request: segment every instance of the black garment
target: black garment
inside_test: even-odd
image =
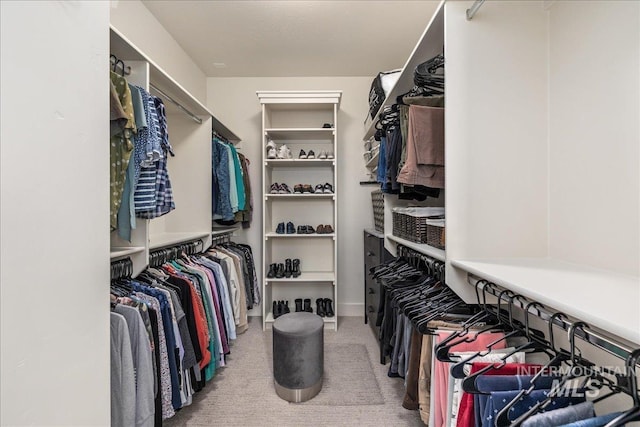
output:
[[[149,307],[148,312],[150,320],[153,338],[155,345],[153,351],[153,356],[155,360],[155,365],[157,382],[157,386],[155,391],[154,408],[155,406],[154,423],[155,427],[162,427],[162,399],[160,387],[161,370],[159,345],[160,341],[158,327],[158,316],[153,308]]]
[[[196,325],[194,307],[193,309],[191,294],[192,296],[192,291],[190,285],[183,279],[171,276],[167,279],[167,283],[175,285],[180,290],[179,295],[185,315],[186,315],[188,331],[192,342],[195,355],[198,362],[203,361],[203,354],[199,343]]]
[[[397,177],[399,172],[399,165],[402,153],[402,134],[399,126],[392,126],[387,131],[387,141],[386,154],[387,158],[386,167],[387,169],[385,173],[387,185],[388,193],[397,194],[400,192],[400,185],[397,181]]]

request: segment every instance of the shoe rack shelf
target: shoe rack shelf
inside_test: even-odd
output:
[[[262,109],[262,120],[263,226],[263,329],[271,328],[274,318],[272,310],[274,301],[289,301],[290,310],[294,312],[296,299],[311,299],[314,314],[316,310],[316,299],[331,299],[335,317],[323,317],[327,329],[337,330],[338,303],[337,256],[338,240],[337,207],[339,186],[337,180],[337,157],[338,113],[342,91],[258,91],[257,95]],[[277,183],[286,184],[292,191],[296,185],[309,185],[313,188],[319,184],[331,184],[334,193],[270,194],[270,186]],[[310,225],[315,228],[320,224],[333,226],[333,233],[289,234],[274,233],[280,222],[293,222],[295,226]],[[271,264],[285,264],[286,259],[299,259],[301,274],[297,277],[267,278]],[[270,140],[277,146],[278,158],[268,158],[267,144]],[[299,158],[300,150],[315,152],[315,159]],[[280,149],[285,144],[292,156],[281,155]],[[319,158],[320,153],[333,153],[333,158]]]

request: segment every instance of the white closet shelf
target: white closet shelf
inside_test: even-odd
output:
[[[305,141],[324,140],[331,141],[334,135],[335,128],[265,128],[265,134],[276,141],[281,140],[294,140],[302,142]]]
[[[235,226],[233,227],[213,227],[211,233],[212,237],[229,234],[231,234],[241,229],[241,227],[237,227]]]
[[[274,232],[270,232],[265,234],[265,238],[324,238],[328,237],[332,238],[336,237],[334,233],[326,234],[320,234],[316,233],[308,234],[279,234]]]
[[[295,167],[318,166],[335,166],[335,159],[319,159],[271,159],[265,161],[265,165],[271,167]]]
[[[336,278],[334,272],[302,272],[300,276],[295,278],[294,277],[288,278],[267,278],[266,281],[267,283],[272,282],[335,282]]]
[[[547,258],[517,258],[512,259],[460,260],[451,260],[452,265],[473,275],[491,282],[586,322],[590,325],[604,330],[640,345],[640,278],[582,266]]]
[[[325,324],[328,323],[336,323],[338,318],[334,317],[324,317],[322,318]],[[273,323],[275,320],[271,311],[266,315],[265,323]],[[312,301],[312,303],[315,303],[315,301]],[[314,314],[315,312],[315,307],[314,309]],[[313,304],[312,305],[313,308]]]
[[[203,239],[208,237],[213,233],[210,231],[203,231],[205,232],[164,233],[157,235],[150,236],[149,243],[149,249],[156,249],[161,248],[165,246],[175,245],[181,243],[199,239]]]
[[[422,244],[403,239],[392,234],[386,234],[386,237],[390,240],[421,253],[441,261],[445,261],[445,251],[426,244]]]
[[[110,49],[112,54],[125,61],[145,61],[149,63],[149,78],[151,82],[155,86],[177,101],[194,114],[202,118],[211,117],[213,129],[233,143],[240,141],[240,138],[219,120],[207,107],[175,80],[122,34],[122,33],[112,25],[110,27]]]
[[[146,247],[111,247],[110,252],[110,259],[114,259],[127,256],[134,254],[144,252]]]
[[[308,193],[304,194],[265,194],[265,199],[278,198],[288,199],[311,198],[331,198],[335,199],[335,194],[331,193],[332,194],[323,194]]]

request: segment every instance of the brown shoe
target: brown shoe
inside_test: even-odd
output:
[[[312,185],[306,184],[305,183],[302,187],[302,192],[305,193],[314,193],[314,191],[313,187],[310,186]]]
[[[324,225],[321,224],[316,227],[316,233],[319,234],[324,234],[325,232],[325,230]]]
[[[334,231],[331,225],[325,225],[323,231],[324,229],[324,234],[333,234],[334,232]]]
[[[303,185],[301,184],[297,184],[295,185],[294,186],[294,194],[302,194],[303,192]]]

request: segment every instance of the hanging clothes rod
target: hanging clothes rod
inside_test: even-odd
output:
[[[634,350],[629,346],[607,336],[599,331],[594,330],[591,326],[580,326],[586,323],[577,320],[571,321],[568,315],[561,316],[553,315],[557,313],[545,307],[541,304],[529,305],[528,312],[546,321],[552,320],[554,325],[568,332],[576,323],[575,332],[575,336],[608,353],[624,360],[626,360]],[[473,286],[484,294],[490,294],[524,310],[529,302],[534,302],[530,299],[522,296],[518,299],[508,295],[503,291],[507,289],[496,284],[469,274],[468,282]],[[523,301],[525,298],[528,302]]]
[[[151,83],[149,83],[150,88],[157,92],[162,96],[175,105],[182,111],[190,117],[199,124],[202,124],[203,122],[201,118],[197,116],[179,103],[179,102],[175,100],[160,89]]]
[[[471,20],[475,15],[485,1],[486,0],[476,0],[472,6],[468,9],[466,11],[466,18],[467,20]]]

